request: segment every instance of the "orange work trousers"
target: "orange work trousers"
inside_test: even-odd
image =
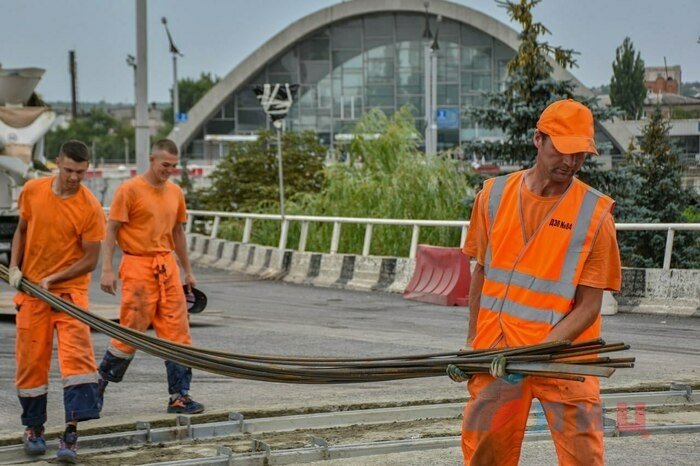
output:
[[[602,404],[599,393],[599,380],[595,377],[587,377],[584,382],[570,381],[539,377],[526,377],[521,383],[511,384],[487,374],[476,374],[468,381],[470,398],[465,407],[462,429],[462,448],[465,465],[479,466],[494,465],[505,466],[518,464],[532,400],[536,397],[540,402],[556,448],[559,464],[564,466],[575,465],[596,466],[604,464]]]
[[[65,313],[52,310],[49,305],[38,299],[23,293],[17,293],[13,299],[17,307],[16,326],[17,330],[16,347],[16,385],[20,395],[35,396],[47,393],[53,345],[53,335],[55,329],[58,336],[58,353],[59,365],[64,386],[69,386],[81,383],[97,383],[97,369],[91,340],[90,327]],[[70,301],[84,309],[88,309],[88,299],[86,294],[72,293],[60,295],[64,299]]]
[[[180,282],[179,269],[173,253],[167,253],[154,256],[139,256],[124,254],[118,272],[122,283],[122,296],[120,312],[120,323],[127,327],[144,332],[152,325],[158,337],[174,342],[191,345],[189,322],[184,291]],[[113,338],[107,351],[120,358],[131,359],[135,352],[135,348]]]
[[[65,313],[53,310],[49,305],[38,299],[21,292],[15,295],[14,300],[17,309],[16,322],[16,385],[19,398],[23,408],[22,421],[25,425],[40,425],[46,422],[46,399],[52,355],[54,330],[57,334],[59,366],[63,382],[66,421],[83,420],[99,418],[99,411],[95,405],[98,375],[91,338],[90,327]],[[61,298],[70,301],[84,309],[88,309],[88,298],[85,292],[60,294]]]

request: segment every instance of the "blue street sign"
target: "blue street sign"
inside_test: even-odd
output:
[[[436,121],[438,129],[459,129],[459,108],[436,108]]]
[[[188,114],[186,113],[178,113],[177,116],[177,122],[186,122],[188,119]]]

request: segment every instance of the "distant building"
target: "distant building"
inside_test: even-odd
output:
[[[247,135],[269,127],[269,121],[252,90],[253,86],[265,83],[300,83],[297,99],[286,118],[286,128],[293,131],[314,130],[324,145],[334,147],[343,135],[350,133],[355,123],[370,109],[378,109],[390,115],[406,104],[414,114],[417,130],[423,134],[425,127],[425,47],[425,8],[423,0],[355,0],[335,4],[300,19],[281,31],[239,63],[231,63],[232,70],[190,110],[188,119],[169,135],[191,159],[205,159],[209,153],[223,152],[208,136],[223,135]],[[463,114],[466,108],[484,106],[483,93],[500,90],[507,73],[507,64],[515,54],[519,44],[517,31],[467,6],[442,0],[431,0],[429,4],[430,29],[434,35],[437,29],[436,16],[441,15],[437,56],[437,104],[438,150],[450,150],[465,141],[500,136],[499,132],[485,129]],[[579,94],[592,95],[575,77],[558,66],[554,66],[554,79],[572,80]]]
[[[658,105],[663,115],[667,118],[676,118],[680,119],[687,118],[696,118],[700,117],[700,99],[693,98],[674,93],[650,92],[645,100],[643,118],[650,116],[655,110]]]
[[[681,65],[673,65],[675,66],[663,67],[646,67],[645,70],[645,79],[644,77],[646,88],[655,93],[664,93],[679,94],[681,82]]]
[[[158,132],[165,124],[163,120],[163,110],[154,101],[148,108],[148,116],[149,132],[151,136],[155,136]],[[123,123],[127,123],[135,127],[135,107],[132,105],[124,105],[122,106],[117,106],[107,109],[108,113]]]

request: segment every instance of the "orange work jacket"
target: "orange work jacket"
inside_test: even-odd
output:
[[[606,213],[611,212],[614,205],[613,200],[575,178],[529,239],[525,240],[520,194],[525,172],[521,171],[485,181],[482,196],[486,196],[488,241],[484,264],[484,276],[476,335],[472,345],[476,349],[529,345],[541,342],[556,324],[573,309],[575,292],[584,265]],[[575,341],[600,337],[601,316],[596,319]]]

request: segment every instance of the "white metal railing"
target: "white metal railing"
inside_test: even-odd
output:
[[[210,232],[210,238],[217,238],[221,219],[231,218],[244,220],[244,229],[242,237],[242,243],[249,243],[251,236],[254,220],[275,220],[281,222],[281,229],[278,247],[286,250],[290,223],[295,222],[300,222],[301,226],[298,250],[303,253],[306,249],[309,226],[310,222],[325,223],[333,223],[333,228],[329,253],[337,254],[340,241],[341,230],[342,224],[365,224],[365,229],[362,256],[369,256],[374,225],[412,226],[412,233],[409,254],[409,258],[415,258],[416,250],[418,245],[421,227],[457,227],[461,228],[460,244],[463,244],[466,237],[469,221],[447,220],[418,220],[396,219],[340,217],[311,216],[295,215],[264,214],[229,212],[218,212],[194,210],[188,210],[188,216],[186,231],[191,232],[195,217],[202,217],[213,220]],[[656,224],[628,223],[630,224],[616,224],[617,231],[666,231],[667,235],[663,265],[663,269],[670,269],[671,257],[675,231],[700,231],[700,223],[662,223]]]

